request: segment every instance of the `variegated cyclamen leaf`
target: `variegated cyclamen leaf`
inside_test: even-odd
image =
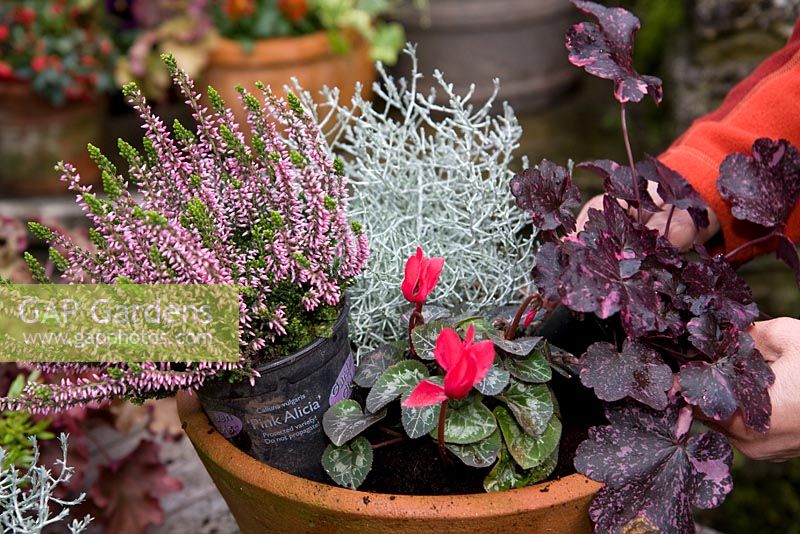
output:
[[[558,462],[558,449],[554,450],[541,464],[529,470],[520,470],[511,457],[505,445],[501,445],[498,461],[484,480],[483,485],[486,492],[502,491],[529,486],[542,481],[552,474]]]
[[[412,340],[417,356],[424,360],[434,360],[434,355],[433,351],[435,347],[437,339],[441,331],[445,328],[445,324],[439,321],[435,321],[415,327],[412,333]]]
[[[507,389],[500,398],[505,402],[519,424],[525,432],[533,436],[539,436],[546,430],[550,421],[554,414],[554,407],[553,398],[549,388],[546,384],[528,384],[512,379]]]
[[[421,362],[413,360],[404,360],[388,368],[377,380],[367,396],[366,407],[369,412],[375,413],[400,396],[411,392],[419,382],[428,377],[428,369]]]
[[[444,434],[446,443],[463,444],[474,443],[488,437],[498,428],[493,414],[481,401],[481,396],[477,395],[458,402],[450,402],[445,415],[445,429]],[[436,440],[438,432],[435,430],[430,433]]]
[[[399,362],[403,359],[406,344],[401,342],[385,344],[374,350],[360,356],[357,370],[353,380],[359,386],[366,388],[372,387],[384,371],[391,366]]]
[[[446,447],[467,465],[473,467],[482,468],[491,466],[497,459],[502,443],[501,436],[499,430],[495,430],[490,436],[480,441],[474,443],[463,445],[447,443]]]
[[[429,433],[437,427],[442,404],[437,404],[429,406],[414,408],[403,406],[401,402],[401,420],[403,427],[409,438],[415,439]],[[442,385],[442,377],[436,376],[428,379],[431,382]],[[404,401],[410,394],[404,394],[403,399]]]
[[[505,491],[511,489],[520,488],[527,485],[525,475],[519,471],[515,463],[511,458],[509,453],[504,445],[502,445],[498,456],[498,460],[483,482],[484,489],[488,492]]]
[[[503,359],[504,366],[514,378],[525,382],[534,383],[545,383],[551,380],[552,376],[552,370],[547,359],[541,351],[537,350],[531,353],[527,356],[522,358],[517,358],[508,356]]]
[[[373,454],[371,445],[365,437],[359,437],[346,445],[339,447],[331,444],[327,446],[322,455],[322,464],[324,469],[335,483],[356,490],[364,481],[372,468]]]
[[[558,463],[559,453],[558,447],[556,447],[550,455],[541,463],[535,467],[530,469],[525,472],[526,480],[526,485],[530,485],[535,484],[545,479],[551,475],[555,469]]]
[[[501,362],[496,357],[495,362],[489,370],[487,374],[474,388],[484,395],[493,396],[500,394],[506,387],[509,384],[510,376],[509,372],[501,367]]]
[[[733,487],[729,470],[733,456],[731,447],[723,435],[713,430],[695,434],[688,431],[691,425],[692,409],[673,398],[665,410],[656,410],[631,401],[614,405],[605,412],[610,425],[590,428],[589,438],[578,447],[574,466],[580,473],[605,484],[591,504],[590,511],[597,532],[622,532],[633,522],[646,522],[663,533],[694,532],[692,507],[711,508],[718,506]]]
[[[345,399],[330,407],[323,416],[322,423],[324,431],[334,445],[340,446],[353,438],[370,426],[384,418],[386,414],[385,410],[375,414],[369,413],[365,414],[357,401],[350,399]]]
[[[493,413],[502,432],[505,443],[512,457],[519,466],[524,469],[531,469],[541,464],[558,448],[562,427],[560,420],[556,417],[551,418],[545,430],[540,436],[536,437],[526,433],[517,423],[509,411],[501,406],[497,406]]]
[[[523,357],[529,355],[540,343],[542,338],[538,336],[534,337],[522,337],[511,340],[507,340],[496,332],[488,335],[488,337],[495,345],[495,347],[506,353],[519,357]]]
[[[451,317],[451,313],[449,309],[439,306],[425,305],[422,313],[425,323],[430,323],[436,321],[441,322],[441,320]]]

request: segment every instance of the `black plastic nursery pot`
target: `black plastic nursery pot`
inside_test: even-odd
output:
[[[248,380],[239,383],[215,382],[206,385],[197,393],[204,411],[219,433],[247,454],[269,465],[291,474],[315,481],[322,481],[326,478],[320,459],[328,442],[322,427],[322,416],[331,405],[350,396],[352,379],[355,372],[355,362],[349,342],[348,331],[349,302],[346,302],[333,328],[333,337],[318,339],[296,352],[256,368],[260,375],[253,386]]]

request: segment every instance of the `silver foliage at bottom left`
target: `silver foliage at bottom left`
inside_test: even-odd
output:
[[[20,469],[12,464],[0,470],[0,530],[4,533],[27,534],[38,534],[46,527],[63,523],[68,519],[70,507],[80,504],[85,499],[85,493],[72,500],[61,499],[55,496],[56,489],[60,486],[68,484],[75,471],[74,467],[67,466],[67,436],[63,433],[60,437],[62,457],[56,460],[52,470],[45,466],[39,465],[39,448],[35,437],[31,437],[33,461],[26,467]],[[82,520],[74,519],[66,527],[71,534],[84,532],[92,519],[88,514]],[[6,451],[0,448],[0,466],[5,465]]]

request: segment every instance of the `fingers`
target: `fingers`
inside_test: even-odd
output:
[[[800,337],[800,320],[793,319],[786,317],[782,317],[771,320],[756,322],[750,328],[748,332],[753,338],[757,347],[767,362],[774,362],[790,351],[793,353],[799,350],[798,345],[798,337]]]
[[[669,234],[667,238],[670,242],[682,251],[690,250],[695,244],[703,244],[719,231],[719,221],[710,209],[709,212],[709,227],[698,230],[688,212],[684,210],[675,209],[669,227]],[[671,206],[666,204],[663,210],[652,215],[646,222],[646,226],[663,234],[670,216]]]
[[[716,215],[709,209],[709,226],[698,231],[687,211],[676,209],[670,223],[668,239],[682,251],[690,250],[694,244],[703,244],[719,231],[720,225]],[[662,210],[656,213],[643,212],[643,220],[648,228],[656,230],[661,233],[665,230],[671,206],[666,204]],[[589,209],[603,210],[603,195],[599,195],[590,199],[581,209],[577,218],[577,231],[583,230],[588,219]],[[653,189],[651,193],[657,205],[662,202]]]
[[[603,210],[603,195],[597,195],[583,205],[577,217],[577,231],[579,232],[583,230],[588,219],[588,213],[590,209]]]

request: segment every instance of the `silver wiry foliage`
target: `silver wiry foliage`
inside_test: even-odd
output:
[[[495,80],[495,93],[486,103],[472,104],[473,88],[459,96],[438,70],[433,75],[449,101],[449,106],[434,104],[434,94],[421,94],[416,84],[423,74],[418,71],[415,47],[409,44],[404,51],[413,65],[410,79],[396,79],[386,73],[380,62],[377,66],[382,81],[372,86],[382,105],[363,99],[360,86],[351,102],[340,102],[338,89],[323,90],[321,103],[316,104],[295,81],[295,89],[319,122],[333,150],[345,159],[345,168],[352,188],[351,219],[362,222],[370,239],[371,253],[368,268],[351,291],[353,305],[351,320],[353,336],[362,351],[401,335],[403,325],[399,317],[409,308],[400,291],[405,260],[419,244],[429,256],[444,256],[447,260],[432,302],[442,305],[481,308],[514,302],[529,282],[530,262],[535,244],[530,232],[525,235],[529,219],[514,204],[509,190],[510,170],[522,131],[512,109],[504,102],[501,113],[492,113],[500,82]]]
[[[4,533],[27,534],[37,534],[50,525],[58,525],[65,521],[69,513],[69,508],[82,502],[86,495],[82,494],[70,501],[53,496],[57,487],[67,484],[74,474],[74,468],[67,465],[67,437],[63,433],[60,438],[62,449],[62,458],[56,460],[55,473],[43,466],[39,465],[39,448],[35,437],[31,437],[33,461],[24,471],[12,465],[0,471],[0,530]],[[67,526],[66,530],[72,534],[84,532],[92,519],[89,515],[80,520],[75,519]],[[4,464],[6,452],[0,448],[0,465]]]

